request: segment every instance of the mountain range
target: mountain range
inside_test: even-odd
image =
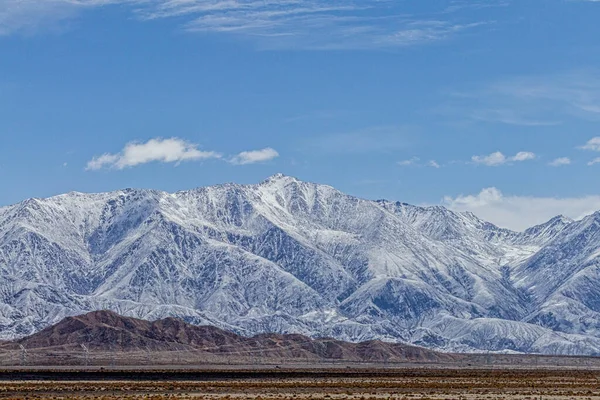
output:
[[[100,194],[71,193],[46,199],[30,199],[16,205],[0,208],[0,340],[10,340],[36,333],[66,317],[98,310],[111,310],[122,315],[154,321],[174,316],[194,325],[210,325],[248,337],[261,333],[291,333],[356,342],[375,340],[412,344],[449,352],[514,352],[573,355],[600,355],[600,212],[577,221],[560,216],[523,232],[504,230],[469,213],[457,213],[440,206],[422,207],[397,202],[363,200],[340,192],[329,186],[308,183],[279,173],[256,185],[227,184],[174,193],[130,189]]]

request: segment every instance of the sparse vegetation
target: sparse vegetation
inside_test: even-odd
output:
[[[439,400],[454,399],[475,400],[484,399],[525,400],[600,399],[599,371],[573,370],[467,370],[429,369],[375,370],[356,370],[351,372],[340,370],[313,371],[288,369],[281,371],[204,371],[211,380],[202,380],[205,375],[199,371],[121,371],[128,380],[118,380],[115,375],[98,373],[95,380],[76,380],[83,376],[76,371],[63,371],[62,381],[56,380],[45,381],[24,379],[45,375],[29,371],[27,375],[20,371],[0,371],[4,380],[0,382],[0,399],[42,398],[47,399],[185,399],[224,400],[279,400],[284,399],[311,400],[393,400],[411,399],[418,400]],[[158,374],[162,379],[148,380]]]

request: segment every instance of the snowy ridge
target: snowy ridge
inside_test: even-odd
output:
[[[299,333],[315,337],[329,336],[348,341],[380,339],[455,351],[509,351],[557,354],[600,354],[600,212],[578,222],[560,217],[521,233],[495,227],[470,213],[456,213],[442,207],[420,207],[385,201],[370,201],[348,196],[329,186],[308,183],[278,174],[257,185],[227,184],[174,193],[130,189],[101,194],[71,193],[46,199],[32,199],[0,209],[0,340],[31,334],[68,316],[106,308],[123,315],[153,320],[175,315],[195,324],[208,324],[246,335],[264,332]]]

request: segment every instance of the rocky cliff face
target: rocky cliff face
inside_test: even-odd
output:
[[[437,349],[455,351],[507,351],[576,354],[600,354],[600,213],[577,222],[560,217],[521,233],[501,229],[468,213],[456,213],[442,207],[422,208],[401,203],[361,200],[326,186],[303,182],[278,174],[257,185],[221,185],[172,194],[147,190],[126,190],[103,194],[72,193],[47,199],[32,199],[0,210],[0,340],[32,334],[68,316],[106,308],[127,316],[153,320],[175,316],[194,324],[211,325],[244,335],[263,333],[298,333],[313,337],[328,336],[347,341],[382,340],[417,344]]]

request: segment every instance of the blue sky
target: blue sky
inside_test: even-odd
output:
[[[98,192],[128,187],[152,188],[172,191],[225,182],[254,183],[278,172],[337,187],[348,193],[371,199],[385,198],[419,204],[443,204],[458,210],[470,210],[500,225],[520,229],[560,213],[576,218],[600,208],[600,23],[600,2],[579,0],[419,1],[404,0],[0,0],[0,181],[0,205],[72,191]]]

